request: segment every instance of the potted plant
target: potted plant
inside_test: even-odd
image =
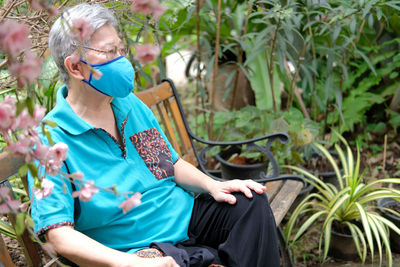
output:
[[[388,198],[383,198],[378,200],[378,206],[380,210],[380,211],[384,217],[392,222],[398,227],[400,227],[400,203],[394,199]],[[394,252],[399,253],[400,253],[400,235],[394,231],[390,229],[390,237],[391,247]]]
[[[221,163],[221,175],[223,179],[253,179],[255,180],[260,178],[260,173],[267,173],[268,161],[264,154],[260,151],[255,151],[248,147],[244,148],[241,146],[229,146],[227,150],[222,150],[220,153],[215,155],[216,159]]]
[[[399,179],[390,178],[377,180],[367,184],[364,179],[365,171],[360,172],[360,155],[357,148],[357,157],[355,161],[352,152],[345,139],[339,136],[346,148],[346,153],[336,143],[335,148],[338,154],[344,171],[340,173],[338,165],[326,148],[319,144],[314,144],[328,159],[334,169],[339,185],[339,189],[331,184],[325,182],[308,171],[296,166],[283,166],[304,175],[305,179],[315,187],[317,192],[307,195],[292,214],[285,228],[285,235],[288,241],[292,243],[296,241],[313,225],[318,225],[316,221],[321,220],[321,232],[319,244],[320,252],[323,247],[322,261],[324,261],[333,245],[337,243],[338,239],[333,240],[334,231],[339,233],[339,237],[350,236],[359,257],[364,263],[369,248],[373,260],[375,250],[378,250],[380,260],[382,264],[382,251],[385,247],[388,265],[392,267],[392,257],[389,239],[389,228],[400,235],[400,229],[376,211],[374,202],[379,199],[385,197],[400,199],[400,190],[382,187],[381,184],[400,183]],[[307,215],[304,223],[295,231],[296,223],[300,221],[300,216]]]

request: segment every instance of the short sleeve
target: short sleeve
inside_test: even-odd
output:
[[[54,228],[65,225],[74,225],[74,199],[72,196],[72,186],[70,181],[61,175],[54,176],[46,175],[45,178],[54,183],[54,186],[52,192],[49,196],[40,199],[37,199],[33,193],[34,179],[29,171],[28,174],[29,195],[32,202],[31,209],[31,215],[35,223],[34,230],[36,232],[40,235],[44,233],[48,230]],[[39,173],[44,174],[44,166],[39,166]],[[62,172],[67,173],[65,166],[63,163]]]

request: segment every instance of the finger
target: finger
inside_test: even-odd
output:
[[[229,204],[234,205],[236,203],[236,199],[232,194],[226,193],[222,193],[218,196],[218,200],[216,197],[216,200],[220,202],[225,202]]]
[[[239,186],[238,190],[244,194],[247,198],[252,198],[253,196],[253,195],[248,185],[247,184],[242,182]]]
[[[261,194],[266,191],[266,187],[263,185],[252,180],[247,180],[247,184],[248,188],[252,189],[254,191],[259,194]]]

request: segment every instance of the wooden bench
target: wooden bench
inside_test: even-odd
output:
[[[205,155],[205,151],[212,146],[223,146],[247,144],[253,144],[258,141],[265,139],[267,143],[265,147],[258,147],[267,157],[273,168],[272,174],[268,176],[262,175],[258,181],[266,183],[267,189],[267,194],[275,219],[277,225],[280,225],[284,217],[299,193],[303,185],[302,178],[294,175],[280,175],[278,164],[270,151],[270,147],[273,141],[277,139],[284,143],[289,139],[286,133],[279,133],[247,140],[232,142],[224,142],[208,141],[200,138],[194,135],[189,128],[174,84],[169,80],[165,80],[160,85],[136,94],[145,104],[149,106],[160,120],[160,124],[162,125],[169,140],[180,156],[200,169],[215,179],[222,179],[218,176],[218,172],[207,170],[205,166],[207,162]],[[23,235],[17,239],[23,248],[27,262],[29,266],[41,266],[41,261],[37,244],[29,238],[29,235],[26,230]],[[13,158],[4,152],[0,154],[0,183],[5,181],[11,176],[17,173],[20,166],[24,164],[23,159]],[[285,245],[285,241],[280,227],[278,227],[278,233],[283,261],[283,266],[291,266],[291,258],[288,250],[284,249]],[[0,260],[5,267],[14,266],[4,244],[3,240],[0,240]],[[206,149],[199,151],[194,142],[199,142],[206,146]],[[10,221],[15,224],[15,220],[11,214]],[[25,185],[27,187],[26,177],[22,177]]]

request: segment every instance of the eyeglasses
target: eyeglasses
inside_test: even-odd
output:
[[[120,55],[125,57],[126,56],[129,54],[129,48],[124,46],[118,46],[120,47],[114,46],[108,50],[103,50],[86,46],[82,45],[74,44],[73,45],[77,47],[82,47],[82,48],[94,51],[105,54],[108,60],[109,59],[113,59]]]

